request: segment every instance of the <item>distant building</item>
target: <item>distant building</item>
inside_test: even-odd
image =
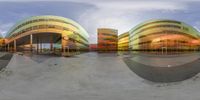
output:
[[[5,42],[3,41],[5,41],[2,35],[0,33],[0,51],[4,50],[3,49],[3,46]]]
[[[127,51],[129,47],[129,33],[127,32],[124,33],[118,36],[118,50],[121,51]]]
[[[97,44],[91,44],[89,45],[90,51],[97,51]]]
[[[115,29],[104,28],[100,28],[99,30],[98,28],[98,51],[115,51],[117,50],[118,36],[118,31]]]
[[[2,49],[2,47],[4,43],[3,44],[4,40],[3,37],[0,33],[0,49]]]

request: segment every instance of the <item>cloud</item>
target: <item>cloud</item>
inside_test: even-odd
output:
[[[94,5],[95,5],[96,8],[92,9],[90,9],[82,14],[79,18],[80,21],[79,22],[87,29],[90,34],[93,34],[93,37],[91,37],[90,42],[95,43],[97,42],[96,38],[94,38],[94,34],[97,37],[96,35],[97,31],[96,32],[97,28],[105,27],[110,28],[118,29],[119,34],[123,33],[127,31],[128,31],[140,21],[143,16],[140,15],[143,14],[145,15],[145,12],[152,11],[168,11],[166,12],[180,11],[187,10],[187,3],[173,2],[150,1],[127,1],[129,0],[123,1],[117,1],[109,0],[105,2],[104,1],[90,2],[88,2],[88,0],[84,2],[87,2]]]
[[[10,28],[10,27],[14,25],[14,23],[4,23],[0,22],[0,34],[4,35],[2,36],[5,37],[7,32]]]
[[[141,11],[146,10],[144,11],[149,10],[180,10],[185,9],[185,5],[175,2],[169,2],[153,1],[121,1],[115,2],[112,1],[108,2],[103,2],[93,3],[95,4],[100,8],[112,9],[119,10],[128,10]]]
[[[5,21],[0,21],[0,33],[1,33],[3,37],[5,37],[7,33],[11,28],[12,26],[16,24],[16,23],[24,18],[25,18],[32,15],[33,14],[25,13],[21,13],[9,12],[9,16],[14,18],[18,20],[13,21],[8,19],[6,21],[4,20]]]
[[[3,14],[4,15],[0,16],[0,33],[1,33],[5,36],[8,31],[13,25],[22,20],[23,20],[28,17],[40,15],[54,15],[61,16],[72,19],[76,21],[76,16],[80,16],[78,15],[83,12],[86,9],[90,8],[91,5],[84,4],[82,3],[64,2],[46,2],[42,1],[40,2],[0,2],[0,12],[3,12]]]
[[[97,41],[97,35],[96,37],[97,32],[97,28],[105,27],[110,28],[118,29],[119,34],[128,31],[136,25],[140,23],[145,19],[154,18],[163,18],[161,17],[168,18],[163,14],[165,13],[173,15],[174,14],[178,12],[184,11],[188,11],[189,8],[188,3],[193,1],[185,0],[180,0],[176,1],[168,0],[156,0],[152,1],[148,0],[133,0],[135,1],[127,0],[75,0],[59,0],[56,2],[63,1],[69,1],[67,2],[61,2],[64,4],[72,4],[69,2],[73,2],[75,3],[73,6],[69,6],[71,7],[65,6],[65,12],[67,13],[57,13],[58,11],[62,12],[57,6],[52,10],[47,11],[44,9],[48,9],[48,7],[41,7],[43,8],[43,12],[38,11],[39,12],[41,12],[38,14],[43,14],[47,12],[49,13],[66,17],[71,18],[79,23],[89,32],[90,36],[90,43],[96,43]],[[85,8],[85,10],[75,9],[79,7],[83,9],[83,7],[88,6],[88,5],[92,6],[90,7]],[[36,12],[33,14],[37,15],[37,9],[33,11],[32,10],[28,13],[31,13]],[[32,2],[33,0],[27,0],[26,1],[27,2]],[[81,5],[75,6],[76,4],[77,3],[81,4]],[[26,0],[20,0],[18,1],[25,2],[25,1]],[[40,0],[34,0],[34,1],[42,1]],[[15,0],[8,0],[11,1],[17,1]],[[83,4],[89,4],[87,5],[82,6],[84,5]],[[152,12],[158,12],[156,13],[150,13]],[[54,1],[52,0],[46,0],[49,1]],[[28,15],[30,14],[26,15],[24,16],[30,16]],[[76,14],[72,14],[75,13],[76,11]]]
[[[200,21],[196,21],[193,26],[199,33],[200,31]]]

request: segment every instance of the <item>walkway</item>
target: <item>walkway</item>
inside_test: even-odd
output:
[[[85,53],[83,54],[68,58],[64,57],[36,56],[29,57],[27,56],[14,55],[6,70],[9,74],[0,73],[0,98],[3,100],[192,100],[199,100],[200,96],[199,94],[200,88],[200,74],[188,80],[182,82],[170,83],[154,83],[143,79],[130,70],[128,66],[123,62],[123,57],[113,54],[109,54]],[[43,59],[41,60],[35,60],[37,59]]]
[[[0,70],[6,67],[10,61],[13,55],[14,54],[6,53],[1,53],[0,60]]]

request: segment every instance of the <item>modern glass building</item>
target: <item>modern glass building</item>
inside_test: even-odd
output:
[[[124,33],[119,35],[118,38],[118,50],[121,51],[127,51],[129,47],[129,33],[127,32]]]
[[[0,39],[3,39],[3,37],[1,33],[0,35]]]
[[[169,20],[152,20],[145,22],[138,25],[129,31],[130,35],[129,41],[130,40],[129,46],[130,50],[141,51],[160,51],[163,53],[169,53],[187,51],[195,51],[199,49],[200,41],[199,42],[200,37],[199,32],[191,26],[179,21]]]
[[[7,41],[6,42],[6,46],[5,46],[7,51],[15,51],[13,52],[20,51],[24,51],[28,50],[31,51],[42,52],[44,48],[49,46],[51,52],[55,52],[56,51],[60,52],[64,52],[72,50],[88,50],[89,46],[88,39],[89,36],[87,32],[79,24],[74,21],[73,20],[58,16],[45,15],[43,16],[34,16],[23,20],[14,25],[8,32],[6,37]]]
[[[118,31],[114,29],[106,28],[99,28],[98,31],[98,50],[101,51],[115,51],[117,50],[118,36]]]
[[[2,34],[0,34],[0,51],[2,49],[3,45],[3,40],[4,42]]]

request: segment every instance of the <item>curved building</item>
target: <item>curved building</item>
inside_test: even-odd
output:
[[[130,35],[130,41],[129,46],[130,50],[143,51],[160,51],[163,53],[177,52],[184,51],[193,51],[198,50],[200,43],[199,39],[200,37],[199,33],[197,30],[190,26],[182,22],[171,20],[151,20],[149,21],[148,21],[138,25],[129,31]]]
[[[127,31],[126,33],[120,34],[118,37],[118,50],[121,51],[127,51],[129,47],[129,34]]]
[[[88,34],[79,24],[72,20],[63,17],[46,15],[44,16],[36,16],[28,18],[19,22],[11,28],[7,34],[6,38],[7,38],[6,46],[8,51],[26,50],[28,49],[32,51],[36,51],[38,52],[42,51],[43,47],[48,44],[51,51],[57,50],[57,48],[60,48],[60,51],[64,51],[63,52],[76,49],[77,50],[87,50],[89,46],[88,39]]]
[[[0,49],[1,51],[3,44],[3,40],[4,42],[2,34],[0,34]]]
[[[3,37],[1,33],[0,36],[0,40],[4,38]]]

